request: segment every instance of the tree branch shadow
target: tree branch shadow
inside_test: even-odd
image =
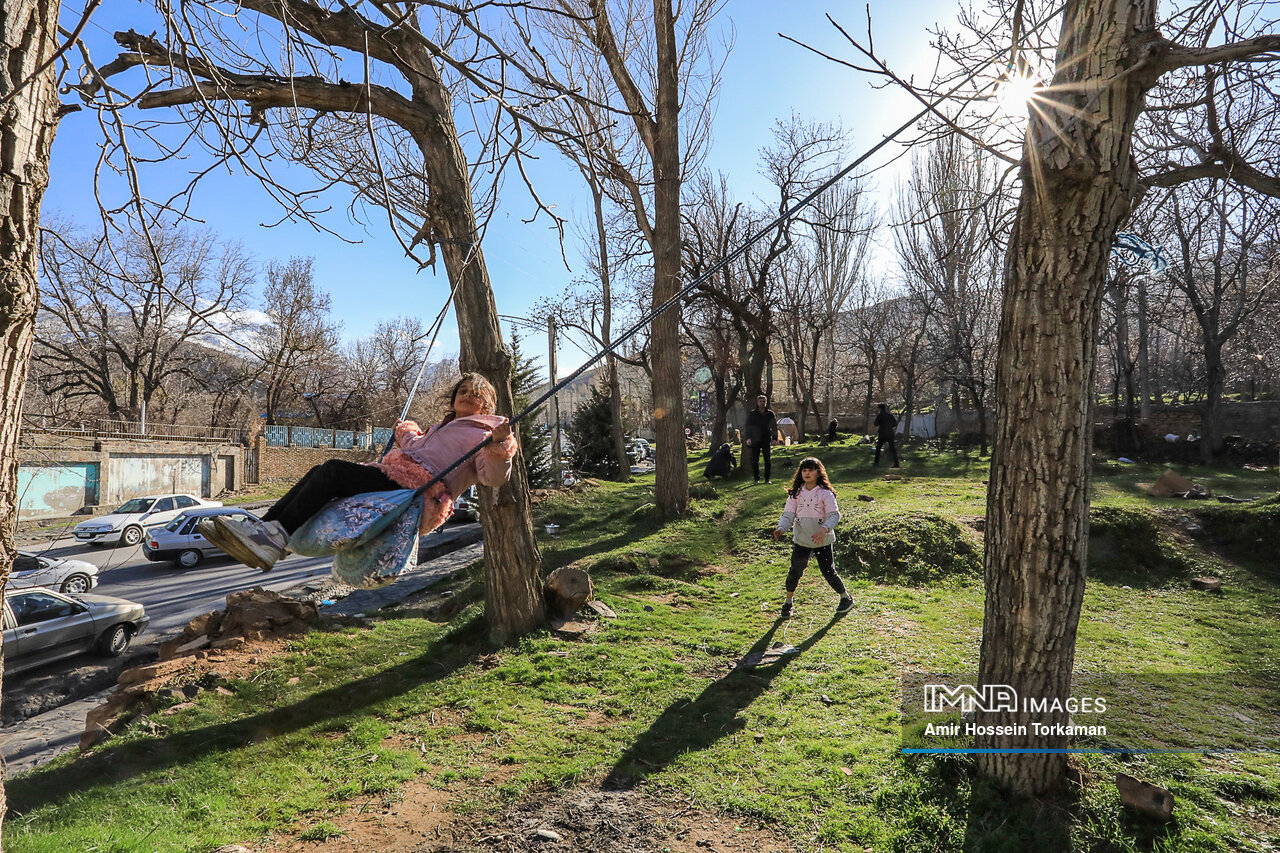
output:
[[[440,681],[469,663],[484,643],[482,619],[478,615],[432,642],[421,654],[380,672],[323,690],[295,703],[222,723],[156,737],[112,742],[73,762],[27,773],[5,785],[10,815],[22,814],[52,803],[69,800],[89,790],[203,758],[213,753],[232,751],[322,723],[329,723],[429,683]]]
[[[710,684],[695,698],[674,700],[617,761],[602,783],[603,788],[609,790],[625,790],[633,788],[649,776],[658,773],[684,754],[708,749],[720,739],[741,729],[746,724],[738,715],[766,691],[775,677],[794,660],[819,642],[845,614],[837,614],[797,646],[800,652],[780,657],[776,662],[751,669],[738,667]],[[783,623],[779,620],[752,646],[748,653],[762,653],[769,648],[776,632]]]

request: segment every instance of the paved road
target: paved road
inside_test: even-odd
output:
[[[24,550],[56,557],[72,557],[99,565],[99,584],[92,592],[124,598],[143,604],[151,618],[148,634],[153,637],[175,632],[197,615],[225,607],[225,598],[229,593],[258,586],[279,591],[294,587],[310,578],[327,579],[331,574],[332,559],[290,555],[268,573],[234,562],[228,557],[209,558],[193,569],[181,569],[168,562],[150,562],[142,555],[141,546],[95,547],[62,539],[55,542],[36,542],[22,545]],[[448,526],[446,530],[451,534],[479,528],[478,524]]]
[[[226,593],[259,585],[280,590],[296,586],[311,576],[329,577],[331,560],[291,556],[267,574],[224,559],[209,560],[192,570],[175,569],[166,563],[151,563],[142,557],[140,548],[88,549],[84,546],[50,547],[48,554],[86,559],[104,568],[96,591],[142,602],[152,616],[152,629],[138,641],[143,644],[152,643],[175,631],[196,615],[224,607]],[[30,770],[77,746],[87,712],[103,702],[109,689],[72,701],[0,731],[0,772],[6,778]],[[458,571],[483,555],[483,545],[474,543],[479,535],[479,524],[446,526],[442,536],[433,535],[421,541],[424,547],[444,554],[425,560],[418,569],[379,589],[356,591],[322,611],[335,615],[369,614],[413,594]],[[39,671],[74,667],[76,660],[53,663]],[[24,549],[39,550],[41,545],[24,545]]]

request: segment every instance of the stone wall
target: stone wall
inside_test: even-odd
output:
[[[1229,401],[1222,404],[1221,426],[1223,435],[1238,435],[1250,442],[1269,442],[1280,441],[1280,401],[1267,401],[1245,402]],[[1139,418],[1138,426],[1145,437],[1160,438],[1167,434],[1174,434],[1184,438],[1189,434],[1201,433],[1201,410],[1195,406],[1154,406],[1151,416],[1145,419]],[[1111,409],[1099,409],[1099,415],[1110,415]]]
[[[377,461],[381,453],[381,448],[374,450],[349,450],[330,448],[281,447],[268,445],[260,434],[255,441],[258,483],[294,482],[299,479],[313,467],[331,459],[340,459],[360,463]]]

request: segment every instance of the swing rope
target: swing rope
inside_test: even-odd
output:
[[[985,65],[979,64],[973,71],[945,93],[939,96],[885,137],[770,222],[748,237],[736,248],[713,265],[705,272],[638,321],[629,329],[510,419],[510,425],[514,426],[604,358],[616,351],[619,346],[651,323],[659,316],[677,304],[720,270],[747,252],[750,247],[787,222],[821,195],[851,173],[872,156],[941,105],[983,72]],[[416,494],[421,495],[469,460],[493,441],[491,434],[443,470],[435,473],[431,480],[416,490]]]

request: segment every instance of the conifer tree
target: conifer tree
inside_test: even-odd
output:
[[[539,407],[520,421],[517,426],[527,478],[531,488],[546,488],[553,487],[548,428],[541,422],[545,407]],[[515,412],[520,412],[528,405],[539,382],[539,378],[532,358],[522,354],[520,336],[513,332],[511,347],[512,356],[510,380],[513,394]]]

